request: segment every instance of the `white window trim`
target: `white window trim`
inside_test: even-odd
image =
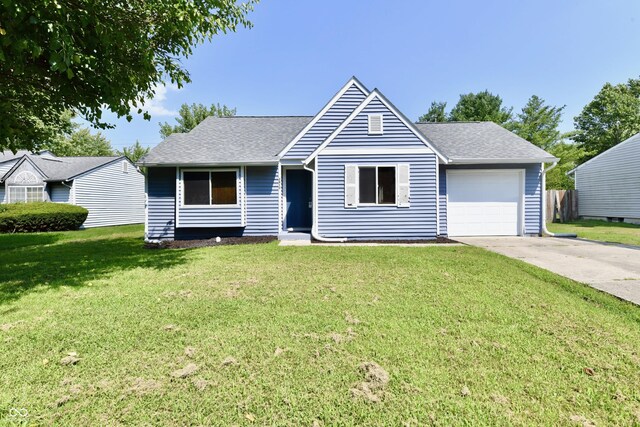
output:
[[[399,207],[398,198],[398,164],[356,164],[356,207]],[[395,172],[395,203],[379,203],[378,180],[378,169],[381,167],[393,167]],[[376,203],[360,203],[360,168],[376,168]]]
[[[242,182],[240,168],[211,168],[207,169],[180,169],[180,196],[179,201],[181,209],[195,209],[212,208],[216,209],[221,208],[240,208],[242,205]],[[217,204],[195,205],[188,205],[184,203],[185,192],[184,189],[184,172],[209,172],[209,200],[211,200],[211,172],[236,172],[236,204]]]
[[[380,113],[375,113],[377,114],[368,114],[368,134],[371,135],[382,135],[384,132],[384,115]],[[378,131],[372,131],[371,127],[372,119],[372,118],[379,118],[380,122],[380,130]]]
[[[42,197],[40,201],[45,201],[44,185],[9,185],[7,188],[7,195],[6,195],[8,203],[30,203],[27,199],[27,191],[26,189],[31,188],[37,188],[41,190]],[[13,201],[11,198],[12,189],[17,189],[15,188],[20,188],[25,189],[25,199],[24,201]]]

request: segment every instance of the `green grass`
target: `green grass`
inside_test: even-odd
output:
[[[600,241],[633,245],[640,245],[640,225],[594,220],[580,220],[566,223],[552,223],[548,224],[549,231],[559,233],[574,233],[581,238]]]
[[[0,236],[1,267],[0,272],[0,420],[10,423],[9,408],[27,408],[32,424],[89,425],[139,424],[154,425],[311,425],[316,419],[323,425],[479,425],[572,425],[583,418],[599,425],[640,424],[640,308],[530,265],[473,247],[278,247],[276,243],[181,250],[143,250],[140,227],[120,227],[63,233]],[[376,404],[353,396],[350,390],[364,379],[359,364],[374,360],[390,374],[390,380]],[[193,362],[199,368],[191,378],[175,379],[171,373]],[[63,367],[59,361],[70,352],[78,352],[78,364]],[[224,367],[221,362],[230,355],[238,362]],[[196,349],[191,359],[185,355],[185,347]],[[287,350],[274,356],[276,348]],[[464,386],[471,394],[461,395]]]

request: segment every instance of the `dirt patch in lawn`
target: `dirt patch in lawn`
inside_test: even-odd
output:
[[[366,243],[389,244],[458,244],[459,242],[439,235],[436,239],[416,239],[394,240],[348,240],[342,243],[349,244],[361,244]],[[331,242],[325,242],[312,239],[312,243],[316,244],[320,244],[333,243]]]
[[[277,240],[277,236],[246,236],[244,237],[224,237],[219,240],[215,239],[187,240],[162,241],[160,242],[145,242],[144,247],[148,249],[174,249],[195,248],[215,246],[222,246],[233,245],[250,244],[269,243]]]
[[[353,397],[356,398],[362,398],[368,401],[376,403],[380,401],[384,395],[384,390],[390,379],[388,372],[375,362],[365,362],[360,365],[360,370],[364,373],[365,379],[363,382],[359,383],[353,388],[350,390]]]

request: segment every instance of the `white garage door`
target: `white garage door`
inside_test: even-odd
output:
[[[521,204],[524,174],[524,170],[448,170],[447,175],[447,186],[448,200],[447,219],[448,235],[453,236],[482,236],[519,235],[521,228]]]

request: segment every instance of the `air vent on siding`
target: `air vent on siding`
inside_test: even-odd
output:
[[[122,160],[122,172],[127,173],[128,173],[128,163],[125,159],[123,162]]]
[[[383,114],[369,114],[368,117],[368,134],[383,134]]]

